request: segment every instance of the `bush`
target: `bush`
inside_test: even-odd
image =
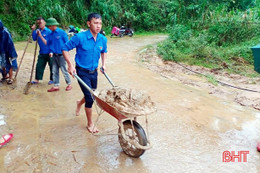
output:
[[[172,27],[169,27],[168,30],[170,31],[169,34],[170,39],[174,42],[176,42],[180,40],[185,40],[189,38],[192,34],[192,33],[191,29],[187,26],[181,25],[182,24],[178,24]]]
[[[228,8],[230,5],[219,4],[215,6],[210,5],[200,6],[200,8],[196,5],[196,9],[201,11],[201,8],[205,8],[205,12],[197,13],[192,16],[190,9],[191,5],[193,2],[189,0],[189,8],[183,7],[183,13],[187,12],[191,19],[186,18],[184,21],[185,14],[174,14],[174,25],[170,24],[167,28],[169,32],[169,38],[158,46],[157,52],[162,56],[164,60],[170,60],[179,61],[194,65],[198,65],[210,68],[223,69],[233,73],[241,73],[246,74],[246,70],[252,72],[253,62],[252,52],[250,48],[260,42],[259,35],[260,37],[259,26],[259,12],[260,6],[242,12],[238,10],[241,7],[233,8]]]
[[[209,27],[207,33],[208,31],[208,38],[207,38],[209,43],[215,43],[219,46],[227,46],[231,44],[238,44],[241,42],[249,40],[253,38],[258,35],[259,35],[259,31],[258,33],[259,28],[257,24],[250,21],[248,21],[244,19],[239,16],[233,16],[231,17],[226,17],[212,23]]]

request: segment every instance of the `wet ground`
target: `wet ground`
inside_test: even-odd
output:
[[[82,109],[80,116],[75,116],[76,101],[83,96],[75,79],[73,79],[73,90],[65,91],[66,84],[62,75],[60,74],[61,84],[59,92],[47,93],[49,69],[46,69],[44,79],[40,84],[31,86],[28,96],[23,94],[23,90],[30,77],[34,48],[34,43],[30,44],[17,78],[17,82],[12,86],[1,84],[0,99],[0,134],[13,133],[14,137],[10,143],[0,149],[0,172],[85,172],[198,172],[260,172],[260,154],[256,150],[256,142],[260,140],[260,112],[252,108],[242,106],[229,97],[218,97],[209,93],[205,88],[195,87],[163,76],[159,73],[148,69],[139,59],[139,52],[146,46],[163,40],[167,36],[157,35],[158,36],[112,38],[108,40],[108,46],[107,73],[116,85],[121,87],[137,89],[149,94],[157,107],[157,112],[149,116],[149,136],[153,147],[138,159],[129,157],[123,153],[118,141],[117,135],[101,135],[109,131],[116,134],[118,128],[116,119],[104,112],[99,119],[98,127],[101,132],[99,136],[93,136],[86,130],[86,118]],[[249,151],[246,162],[238,162],[238,158],[233,162],[223,163],[223,151],[235,151],[236,155],[240,151]],[[109,83],[103,75],[99,74],[98,90],[110,87]],[[21,58],[26,42],[15,44]],[[145,128],[144,119],[141,117],[136,120]],[[202,83],[207,81],[196,77]],[[94,110],[94,119],[98,114]]]

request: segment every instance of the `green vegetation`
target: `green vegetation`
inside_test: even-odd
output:
[[[158,52],[165,60],[178,61],[193,65],[197,65],[218,70],[225,70],[231,73],[237,73],[249,76],[254,76],[257,74],[253,70],[253,59],[250,47],[260,43],[259,21],[260,13],[260,5],[256,6],[256,1],[245,0],[235,1],[209,1],[200,0],[196,1],[188,1],[182,2],[181,9],[176,9],[171,25],[168,25],[169,35],[169,39],[159,45]]]
[[[109,34],[113,26],[127,25],[132,27],[136,31],[154,31],[152,30],[160,31],[164,30],[169,20],[169,14],[165,9],[163,0],[157,0],[152,1],[148,0],[90,0],[46,0],[42,1],[38,0],[2,0],[0,3],[0,18],[12,33],[15,40],[21,40],[30,34],[30,25],[35,24],[35,19],[39,16],[46,18],[53,17],[57,19],[59,23],[61,23],[63,28],[65,28],[72,24],[72,25],[86,28],[87,15],[91,12],[97,12],[101,14],[103,19],[103,26],[107,34],[108,32]]]
[[[86,23],[87,15],[91,12],[97,12],[101,14],[103,18],[103,27],[108,34],[114,26],[118,26],[122,25],[131,26],[140,35],[147,35],[158,32],[168,33],[169,37],[166,41],[160,44],[157,51],[165,60],[178,61],[184,62],[190,64],[198,65],[219,70],[225,70],[231,73],[238,73],[252,76],[257,74],[252,71],[253,59],[250,47],[260,43],[259,21],[260,13],[260,0],[187,0],[183,1],[179,0],[72,0],[47,0],[43,1],[37,0],[2,0],[0,3],[0,18],[11,32],[15,40],[24,40],[30,33],[30,27],[38,16],[42,16],[45,18],[54,17],[61,23],[61,27],[65,28],[70,25],[86,28]]]
[[[205,76],[209,83],[213,84],[215,86],[219,85],[218,84],[218,82],[216,78],[212,75],[207,74],[206,76]]]

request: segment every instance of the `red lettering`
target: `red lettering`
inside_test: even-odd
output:
[[[238,160],[238,162],[241,162],[241,158],[240,151],[238,151],[238,155],[235,155],[235,151],[231,151],[231,154],[232,160],[230,161],[235,162],[236,157]]]
[[[241,151],[241,157],[243,154],[244,158],[243,156],[243,162],[247,162],[247,154],[249,154],[249,151]]]
[[[243,158],[243,163],[244,162],[247,162],[247,156],[249,153],[249,151],[238,151],[238,154],[235,154],[235,151],[224,151],[223,154],[223,162],[235,162],[237,158],[238,163],[239,162],[241,162]]]
[[[230,155],[231,155],[229,151],[224,151],[223,154],[223,162],[229,162],[233,159],[232,158]]]

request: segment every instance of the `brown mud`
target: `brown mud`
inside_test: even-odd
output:
[[[151,70],[156,72],[165,77],[173,80],[177,80],[183,83],[183,84],[207,90],[208,93],[220,98],[232,98],[234,101],[243,106],[251,107],[257,110],[260,110],[260,88],[258,87],[260,84],[260,76],[258,77],[251,78],[236,74],[230,74],[221,70],[208,69],[203,67],[195,66],[191,66],[181,63],[177,63],[169,61],[163,61],[156,53],[156,44],[151,48],[143,49],[140,55],[141,60],[147,65],[147,67]],[[207,77],[213,78],[211,82]]]
[[[163,40],[168,36],[160,35],[152,36],[113,38],[108,38],[108,46],[107,73],[116,85],[122,88],[132,88],[149,94],[158,111],[148,116],[149,122],[149,127],[147,132],[144,119],[141,115],[137,120],[142,126],[148,135],[153,147],[137,159],[129,157],[123,153],[118,141],[118,135],[108,135],[94,136],[86,130],[86,118],[83,108],[80,112],[80,116],[75,116],[76,102],[82,95],[76,79],[72,80],[72,90],[65,91],[66,85],[63,77],[60,73],[60,91],[52,93],[46,92],[50,87],[48,83],[49,70],[45,69],[44,80],[39,84],[31,86],[28,96],[23,94],[23,90],[30,77],[34,48],[34,44],[30,44],[15,84],[11,86],[4,83],[0,84],[0,134],[13,133],[14,137],[10,143],[0,149],[0,172],[16,173],[23,172],[62,172],[66,173],[107,172],[185,172],[259,172],[260,154],[256,150],[256,142],[260,140],[260,112],[253,107],[259,97],[254,94],[250,97],[242,91],[219,85],[211,85],[206,79],[189,72],[182,68],[167,64],[149,54],[141,61],[139,53],[147,46]],[[111,131],[116,134],[118,130],[117,120],[104,112],[100,117],[97,125],[101,134]],[[222,155],[224,151],[249,151],[247,162],[230,162],[224,163]],[[234,84],[238,83],[256,90],[259,83],[258,79],[253,82],[231,76],[234,80],[220,75],[220,79]],[[103,75],[99,72],[98,91],[112,87]],[[21,58],[26,42],[14,44]],[[253,98],[254,95],[256,100],[251,103],[243,98]],[[93,116],[94,120],[98,115],[94,105]],[[75,50],[70,54],[74,56]],[[150,62],[146,63],[149,57]]]
[[[119,112],[128,117],[142,116],[149,115],[154,112],[156,111],[156,107],[155,103],[151,100],[150,96],[147,95],[141,91],[139,91],[132,89],[123,88],[117,87],[113,87],[113,88],[100,91],[99,95],[97,96],[100,98],[104,101],[118,110]]]

